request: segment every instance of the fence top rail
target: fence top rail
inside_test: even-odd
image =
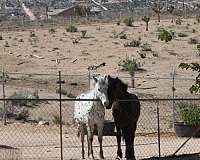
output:
[[[69,98],[65,98],[61,99],[57,98],[51,98],[35,99],[23,99],[7,98],[0,98],[0,101],[101,101],[98,99],[83,99]],[[173,98],[175,99],[171,98],[143,98],[139,99],[117,99],[117,101],[122,101],[120,102],[127,101],[188,101],[186,100],[191,101],[200,101],[200,98]]]
[[[147,79],[157,79],[155,80],[162,79],[170,79],[170,80],[174,79],[179,80],[195,80],[195,76],[194,78],[192,77],[181,77],[173,76],[175,77],[171,76],[167,77],[151,76],[153,77],[147,76],[134,76],[135,79],[142,79],[140,78]],[[12,72],[4,72],[9,75],[9,74],[12,75],[24,75],[31,76],[29,75],[35,76],[33,75],[38,76],[58,76],[58,74],[56,73],[48,73],[50,74],[44,73],[28,73]],[[86,74],[62,74],[63,77],[72,76],[76,77],[81,76],[88,76],[88,73],[84,73]],[[116,76],[120,78],[130,78],[130,76],[124,76],[110,75],[115,77]],[[97,72],[96,74],[98,74]]]

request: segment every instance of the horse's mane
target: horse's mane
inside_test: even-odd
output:
[[[126,91],[128,90],[128,85],[123,82],[122,80],[117,77],[117,79],[119,82],[123,90]]]

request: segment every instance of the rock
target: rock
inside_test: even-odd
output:
[[[49,125],[49,122],[47,121],[40,121],[39,120],[38,125]]]

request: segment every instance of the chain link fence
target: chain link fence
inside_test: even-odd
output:
[[[1,82],[5,84],[5,98],[0,99],[0,116],[1,120],[0,129],[0,159],[53,159],[80,159],[81,155],[81,144],[80,139],[77,135],[77,127],[73,120],[73,115],[74,97],[83,92],[88,90],[89,86],[88,74],[75,76],[71,75],[63,75],[60,79],[65,82],[59,91],[59,79],[58,75],[43,75],[37,74],[33,75],[25,74],[6,74],[6,82]],[[130,88],[130,92],[136,92],[139,96],[141,104],[141,112],[136,133],[135,144],[135,153],[138,160],[143,158],[165,156],[174,154],[179,148],[183,144],[189,139],[182,137],[177,137],[174,128],[174,123],[179,121],[179,107],[180,102],[191,102],[194,104],[199,104],[199,99],[182,99],[178,96],[173,99],[171,95],[169,99],[159,99],[149,95],[150,93],[145,95],[138,86],[136,89]],[[115,159],[117,147],[117,142],[115,136],[104,136],[103,145],[105,159]],[[200,138],[191,138],[176,154],[190,154],[199,152]],[[94,155],[97,159],[99,154],[98,140],[95,136],[94,143]],[[171,79],[153,79],[151,80],[161,81],[165,84],[169,84],[167,88],[171,91],[172,83]],[[111,110],[106,110],[106,120],[113,120]],[[179,82],[175,83],[176,90],[183,89]],[[5,102],[6,110],[6,125],[4,125],[4,116],[5,110],[3,101]],[[122,141],[123,154],[125,149],[125,145]],[[125,77],[120,77],[125,81],[130,81]],[[139,83],[145,80],[143,79],[135,80]],[[0,85],[1,91],[4,85]],[[62,98],[58,98],[61,92]],[[175,81],[181,81],[181,79]]]

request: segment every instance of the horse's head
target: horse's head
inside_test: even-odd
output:
[[[123,95],[127,90],[128,86],[119,79],[118,77],[114,78],[112,78],[109,74],[108,77],[108,95],[109,105],[105,108],[110,109],[111,109],[113,102],[118,98],[122,97]]]
[[[107,75],[101,76],[103,75],[97,75],[99,76],[94,76],[93,78],[94,82],[93,86],[97,97],[98,97],[103,105],[103,106],[107,107],[109,105],[108,94],[107,96],[108,90],[108,77]]]

